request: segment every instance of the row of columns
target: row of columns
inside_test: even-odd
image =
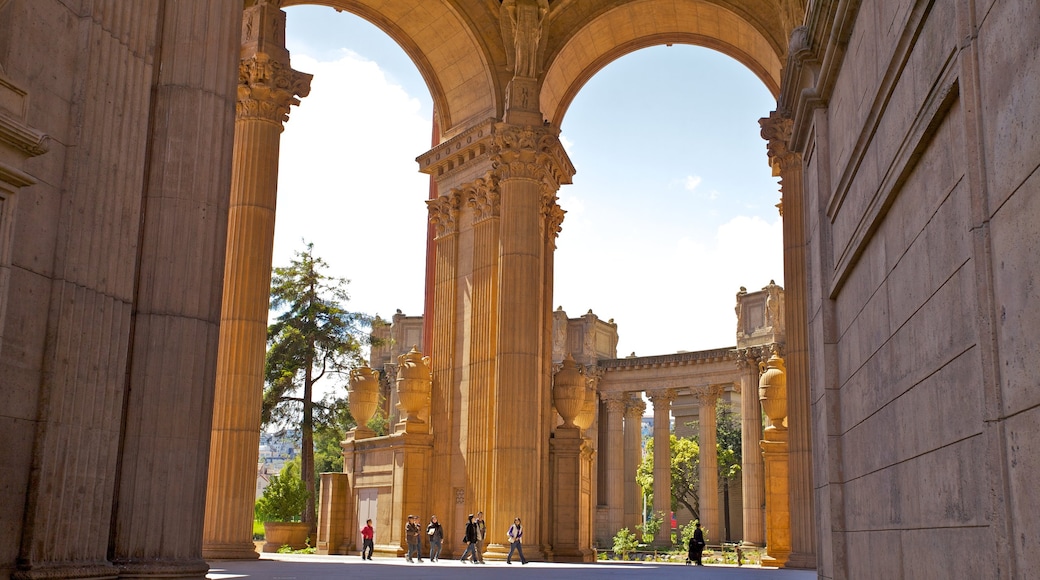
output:
[[[623,527],[631,529],[642,522],[640,491],[634,476],[642,455],[641,432],[642,418],[646,407],[641,398],[628,393],[604,393],[602,397],[605,411],[606,439],[600,450],[606,473],[605,506],[607,510],[607,530],[612,533]],[[671,405],[676,397],[675,389],[658,389],[646,392],[654,407],[654,477],[655,487],[653,511],[664,515],[667,522],[671,512]],[[742,437],[757,437],[747,448],[743,461],[751,460],[752,469],[745,473],[744,487],[758,490],[749,509],[745,507],[745,531],[750,525],[756,532],[744,541],[761,546],[764,542],[764,501],[762,497],[762,457],[757,452],[762,429],[760,419],[757,423],[757,435],[742,427]],[[701,453],[699,468],[700,521],[703,527],[717,534],[721,529],[720,507],[718,501],[717,456],[713,453]],[[700,407],[699,436],[702,449],[714,450],[716,446],[716,405],[722,391],[717,385],[693,390]],[[759,417],[757,390],[757,365],[753,385],[744,387],[752,400],[751,416]],[[664,525],[654,541],[660,545],[670,544],[670,526]]]

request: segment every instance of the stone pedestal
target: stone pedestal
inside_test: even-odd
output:
[[[766,553],[762,558],[762,565],[769,567],[784,567],[791,552],[791,540],[790,517],[788,498],[788,453],[787,430],[772,428],[766,430],[761,445],[764,462],[766,485]]]
[[[320,496],[317,529],[317,539],[315,545],[318,554],[348,554],[352,546],[346,542],[354,537],[350,532],[354,526],[347,516],[354,511],[348,508],[351,498],[349,479],[346,473],[322,473],[320,483]]]
[[[550,442],[551,487],[550,504],[551,513],[550,518],[554,561],[575,562],[591,562],[595,555],[588,541],[591,518],[591,456],[578,428],[557,427],[554,438]]]

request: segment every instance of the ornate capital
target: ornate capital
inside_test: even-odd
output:
[[[767,151],[770,163],[774,171],[774,175],[782,176],[785,171],[795,166],[801,166],[801,154],[790,150],[790,140],[792,135],[793,125],[792,119],[774,110],[767,118],[760,119],[761,137],[767,141]]]
[[[626,400],[625,418],[638,419],[642,417],[646,410],[646,404],[641,398],[633,397]]]
[[[465,189],[465,204],[473,210],[473,223],[475,224],[491,218],[497,218],[500,214],[500,194],[497,181],[492,175],[479,179]]]
[[[236,109],[237,119],[258,119],[271,121],[281,124],[288,120],[289,107],[301,103],[297,97],[305,97],[309,92],[312,75],[293,70],[288,65],[273,59],[265,53],[258,53],[240,61],[239,72],[238,97]]]
[[[561,226],[566,212],[559,206],[557,197],[554,191],[547,191],[543,191],[542,206],[541,212],[545,222],[545,228],[546,240],[551,243],[555,250],[555,241],[559,234],[562,230]]]
[[[623,393],[602,393],[600,397],[601,399],[606,405],[608,413],[612,415],[620,415],[624,413],[626,406],[626,395]]]
[[[495,124],[490,150],[493,169],[501,179],[528,179],[540,181],[554,193],[558,190],[560,185],[570,183],[575,171],[554,130],[550,128],[512,125],[504,123]]]
[[[669,403],[677,397],[674,389],[657,389],[655,390],[647,391],[647,394],[650,399],[656,406],[660,403]]]
[[[722,394],[724,388],[720,385],[710,385],[710,386],[691,389],[691,394],[701,407],[715,405],[718,399]]]
[[[457,222],[459,207],[460,194],[456,189],[445,195],[442,195],[435,199],[426,201],[429,212],[429,218],[430,222],[435,228],[436,232],[435,237],[438,238],[457,233]]]

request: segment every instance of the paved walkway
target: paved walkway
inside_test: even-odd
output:
[[[363,561],[357,556],[331,556],[276,554],[263,554],[260,560],[248,561],[212,561],[208,578],[215,580],[231,580],[242,578],[253,580],[381,579],[456,580],[460,578],[507,580],[567,580],[631,578],[659,580],[685,579],[756,580],[808,580],[817,578],[815,571],[765,569],[754,567],[716,566],[693,567],[680,564],[650,563],[606,563],[574,564],[533,562],[527,565],[490,562],[484,565],[465,564],[453,559],[432,563],[425,559],[423,564],[409,564],[404,558],[377,558],[371,561]]]

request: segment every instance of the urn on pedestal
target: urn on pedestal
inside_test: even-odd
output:
[[[397,387],[398,399],[397,407],[405,416],[396,426],[396,432],[427,432],[428,426],[420,418],[422,411],[428,406],[432,387],[432,375],[429,356],[424,356],[417,350],[417,346],[413,346],[409,352],[398,357]]]
[[[759,395],[763,411],[768,418],[769,424],[766,429],[786,429],[784,422],[787,412],[786,374],[784,360],[774,351],[766,362],[760,364],[760,372]]]
[[[576,362],[568,352],[563,361],[562,368],[554,375],[553,398],[557,411],[563,419],[563,426],[569,428],[576,428],[575,419],[582,409],[586,393],[586,378],[579,370]]]
[[[348,401],[351,414],[357,423],[353,431],[355,440],[374,436],[374,432],[366,426],[375,413],[378,406],[379,396],[379,372],[368,367],[360,367],[350,371],[348,394]]]

